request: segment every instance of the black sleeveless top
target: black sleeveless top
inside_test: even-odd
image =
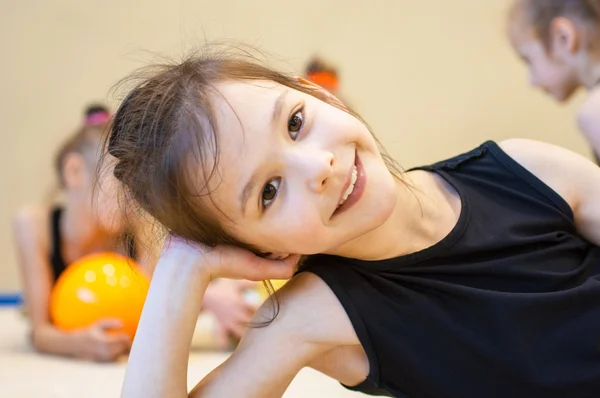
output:
[[[299,270],[314,273],[324,280],[337,296],[349,317],[369,360],[370,372],[364,383],[350,388],[374,395],[419,398],[533,398],[600,397],[600,249],[586,241],[577,233],[571,208],[560,196],[510,157],[493,142],[487,142],[481,146],[460,156],[420,169],[436,173],[454,186],[462,201],[461,214],[455,227],[442,241],[427,249],[408,255],[381,261],[363,261],[324,255],[310,256]]]
[[[51,238],[52,240],[51,245],[50,262],[54,277],[55,282],[68,266],[63,257],[62,252],[62,243],[60,227],[60,221],[63,210],[61,207],[56,207],[52,210],[51,217]],[[125,236],[125,247],[127,255],[133,259],[136,259],[136,248],[133,234],[127,233]]]

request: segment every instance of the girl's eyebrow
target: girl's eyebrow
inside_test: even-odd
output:
[[[286,97],[289,92],[289,90],[284,90],[278,97],[275,101],[274,103],[272,116],[271,120],[271,124],[274,124],[277,120],[282,110],[285,100]]]

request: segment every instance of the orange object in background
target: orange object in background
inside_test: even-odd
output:
[[[132,259],[113,253],[102,253],[87,256],[69,265],[58,280],[53,289],[50,300],[50,313],[52,321],[56,327],[65,330],[70,330],[88,327],[103,318],[114,318],[123,321],[123,331],[133,339],[136,331],[149,286],[149,280],[139,269],[138,265]]]
[[[282,287],[289,281],[287,280],[270,280],[272,286],[274,290],[275,291],[279,290]],[[262,282],[259,285],[259,292],[260,296],[263,301],[269,297],[269,293]]]

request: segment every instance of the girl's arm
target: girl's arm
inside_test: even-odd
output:
[[[570,206],[573,211],[576,225],[579,233],[585,238],[594,244],[600,246],[600,168],[589,160],[575,153],[563,148],[549,144],[525,139],[512,139],[500,143],[501,147],[512,157],[559,194]]]
[[[25,303],[31,327],[31,341],[36,350],[43,353],[84,358],[103,361],[112,361],[129,349],[129,342],[126,336],[105,334],[102,329],[118,326],[113,322],[107,320],[89,329],[70,332],[61,331],[52,325],[49,315],[49,302],[53,281],[53,277],[48,258],[50,239],[48,233],[50,225],[48,218],[49,209],[42,207],[29,207],[20,210],[13,221],[13,231],[17,247],[18,261],[24,291]]]
[[[220,277],[240,278],[252,280],[289,278],[296,260],[272,261],[261,259],[246,251],[235,248],[218,248],[204,255],[180,242],[175,242],[179,247],[166,250],[157,265],[130,357],[122,392],[122,398],[188,397],[187,366],[193,331],[207,285],[212,278]],[[309,291],[316,286],[307,275],[300,275],[282,289],[280,314],[269,326],[249,329],[232,356],[200,382],[190,393],[190,397],[280,397],[299,370],[314,358],[340,344],[356,344],[357,340],[349,321],[340,305],[328,305],[337,302],[332,292],[318,287],[320,294]],[[266,302],[256,314],[254,322],[266,321],[273,316],[270,303]],[[320,302],[319,311],[314,311],[316,304],[312,300]],[[321,300],[322,295],[330,295]]]
[[[230,345],[229,335],[240,338],[246,328],[244,324],[249,323],[256,310],[256,306],[248,302],[244,296],[244,290],[256,287],[256,282],[223,279],[211,282],[203,297],[202,311],[208,311],[214,315],[218,323],[218,344],[225,347]],[[159,259],[164,242],[156,239],[153,227],[150,223],[140,217],[132,223],[132,228],[135,238],[137,261],[147,275],[151,276]]]

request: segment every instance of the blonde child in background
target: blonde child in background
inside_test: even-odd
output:
[[[111,117],[109,110],[101,105],[94,105],[87,108],[81,127],[60,148],[55,157],[55,168],[60,186],[61,199],[52,202],[26,206],[20,209],[14,218],[13,227],[25,300],[25,306],[31,329],[31,343],[36,350],[43,353],[100,361],[112,361],[129,351],[131,340],[125,333],[107,333],[113,329],[119,330],[120,322],[115,319],[104,319],[85,329],[69,332],[60,330],[53,325],[49,313],[49,300],[53,286],[68,265],[89,254],[99,252],[119,252],[135,259],[151,274],[154,257],[144,244],[140,248],[144,235],[139,225],[128,225],[118,212],[113,177],[105,178],[98,189],[94,189],[96,170],[104,134]],[[216,319],[216,345],[225,348],[229,343],[228,335],[240,337],[245,328],[244,323],[251,319],[255,307],[243,298],[244,290],[248,288],[248,282],[226,281],[216,281],[210,288],[203,308],[212,313]]]
[[[579,110],[577,116],[578,125],[582,133],[593,150],[597,163],[600,156],[600,0],[516,0],[509,13],[508,36],[515,50],[528,66],[531,85],[539,88],[559,102],[567,102],[580,87],[588,91],[588,97]]]

